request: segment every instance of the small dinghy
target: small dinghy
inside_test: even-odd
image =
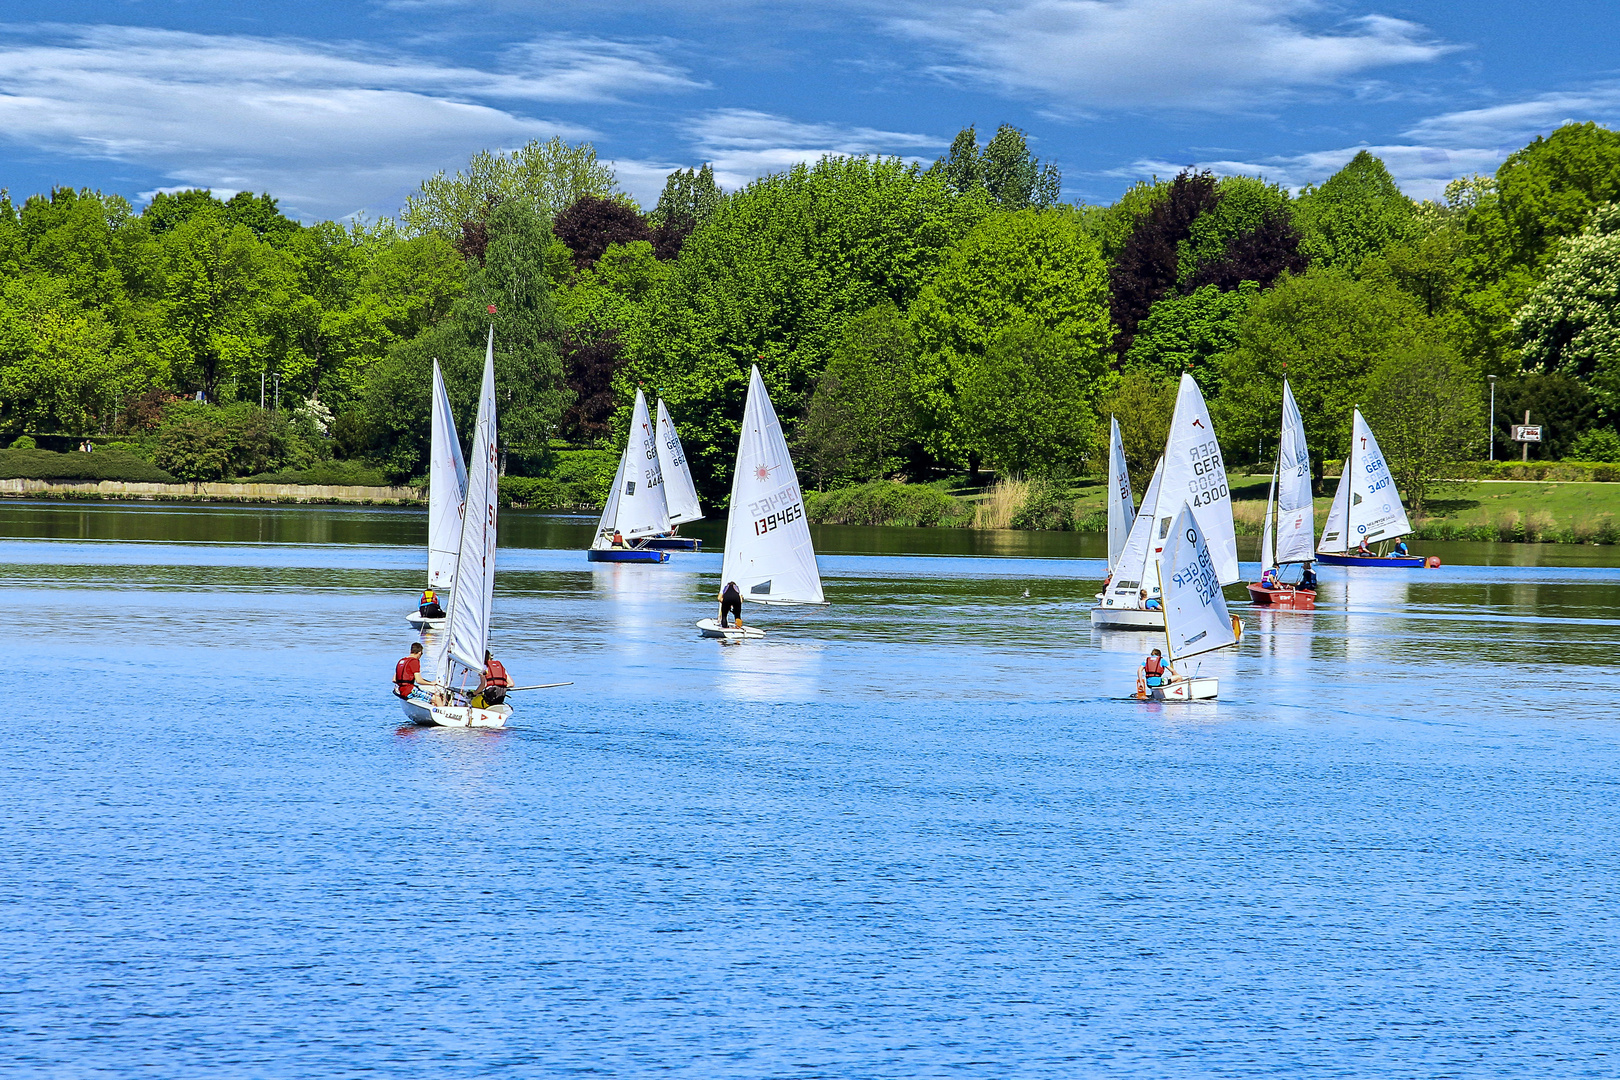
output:
[[[433,368],[429,485],[428,588],[446,597],[453,589],[462,525],[462,507],[466,492],[467,472],[439,364],[435,358]],[[442,628],[446,619],[424,617],[419,609],[406,615],[406,621],[417,630]]]
[[[764,605],[826,604],[797,476],[782,430],[757,366],[753,366],[734,471],[721,583],[736,582],[744,601]],[[742,638],[763,636],[764,631],[754,627],[721,629],[717,619],[707,618],[695,623],[704,636]]]
[[[1186,503],[1199,522],[1222,586],[1240,581],[1230,494],[1223,459],[1203,396],[1192,375],[1182,374],[1163,457],[1134,520],[1101,601],[1090,610],[1091,623],[1100,629],[1161,629],[1164,625],[1163,611],[1147,607],[1142,594],[1152,601],[1159,592],[1159,567],[1178,503]]]
[[[1253,601],[1258,605],[1297,610],[1313,610],[1316,594],[1314,574],[1310,572],[1314,534],[1314,512],[1309,455],[1302,420],[1286,377],[1283,383],[1282,417],[1277,461],[1269,490],[1261,544],[1261,581],[1246,585]]]
[[[668,552],[647,548],[646,539],[668,534],[670,522],[656,440],[643,391],[637,389],[630,433],[603,510],[596,536],[587,552],[587,561],[618,563],[659,563],[668,561]],[[617,534],[623,543],[613,543]]]
[[[433,644],[433,652],[424,660],[423,670],[433,672],[433,689],[417,686],[401,703],[406,716],[415,724],[428,726],[503,728],[512,714],[510,705],[473,703],[485,666],[492,603],[496,548],[498,461],[493,356],[493,334],[491,330],[472,446],[472,455],[446,622],[446,629]]]
[[[1176,674],[1176,662],[1236,644],[1241,635],[1241,623],[1229,614],[1225,603],[1217,565],[1190,504],[1184,501],[1165,545],[1162,561],[1167,673],[1163,678],[1150,678],[1139,668],[1135,698],[1142,700],[1185,702],[1214,699],[1218,694],[1218,678]]]
[[[1377,441],[1358,408],[1353,411],[1351,444],[1317,551],[1317,558],[1322,564],[1387,569],[1410,569],[1440,566],[1438,557],[1387,554],[1359,555],[1357,551],[1362,541],[1388,544],[1410,533],[1412,529],[1392,476]]]

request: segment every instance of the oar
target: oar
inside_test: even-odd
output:
[[[521,687],[512,687],[506,688],[507,692],[511,692],[560,687],[575,684],[571,681],[548,684],[539,684]]]

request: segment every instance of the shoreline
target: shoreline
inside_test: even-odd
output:
[[[178,502],[227,502],[294,505],[346,504],[409,506],[426,504],[419,489],[408,486],[256,484],[225,482],[165,483],[125,481],[54,481],[0,478],[0,498],[56,500]]]

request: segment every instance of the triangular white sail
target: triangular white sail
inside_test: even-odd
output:
[[[1163,541],[1171,526],[1171,517],[1185,501],[1197,517],[1222,585],[1240,581],[1230,493],[1223,459],[1203,396],[1190,374],[1182,374],[1166,447],[1164,476],[1154,512],[1158,520],[1158,538]]]
[[[494,387],[493,331],[491,327],[467,474],[467,490],[455,579],[447,612],[447,625],[431,667],[441,685],[462,687],[476,684],[476,675],[484,671],[491,611],[496,554],[498,466],[497,420]]]
[[[1131,600],[1133,607],[1139,596],[1139,590],[1145,586],[1152,594],[1157,588],[1157,581],[1150,576],[1146,581],[1142,581],[1142,573],[1149,564],[1149,557],[1156,540],[1154,533],[1156,523],[1154,512],[1158,502],[1164,468],[1164,458],[1158,461],[1142,502],[1140,513],[1135,515],[1132,528],[1114,566],[1114,576],[1108,591],[1117,598]]]
[[[598,532],[592,546],[603,549],[611,547],[611,540],[617,518],[619,502],[619,495],[623,482],[628,454],[621,454],[616,470],[614,478],[608,492],[599,522]]]
[[[627,539],[659,535],[669,532],[669,518],[664,498],[662,474],[658,461],[657,442],[643,392],[637,389],[630,431],[620,468],[617,490],[617,516],[609,531],[615,528]]]
[[[1119,556],[1125,545],[1135,519],[1135,511],[1118,418],[1110,417],[1110,444],[1108,469],[1109,483],[1107,514],[1108,556],[1108,569],[1111,574],[1118,564]]]
[[[1235,644],[1236,640],[1212,552],[1191,506],[1183,502],[1165,545],[1161,566],[1166,630],[1170,661],[1176,661]]]
[[[1275,471],[1269,486],[1261,541],[1260,560],[1262,572],[1277,565],[1274,559],[1273,534],[1273,514],[1277,483],[1277,475]]]
[[[721,582],[736,582],[745,600],[774,604],[825,603],[797,476],[778,419],[756,365],[752,370],[733,478]]]
[[[1360,545],[1362,538],[1369,542],[1393,539],[1410,533],[1411,527],[1387,464],[1374,435],[1357,408],[1353,414],[1351,448],[1319,550],[1330,553],[1345,552]],[[1343,515],[1342,523],[1335,520],[1342,511]]]
[[[466,486],[466,469],[438,360],[434,359],[433,364],[429,490],[428,586],[446,594],[453,588]]]
[[[656,436],[658,459],[662,471],[664,496],[668,511],[668,519],[671,526],[699,520],[704,516],[682,445],[664,401],[659,398],[656,407]]]
[[[1286,378],[1283,385],[1283,407],[1276,480],[1276,533],[1274,565],[1312,560],[1314,541],[1314,508],[1309,454],[1302,419]]]

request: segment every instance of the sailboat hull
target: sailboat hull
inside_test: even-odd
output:
[[[1313,590],[1297,589],[1289,586],[1270,588],[1257,583],[1248,583],[1247,588],[1254,603],[1258,605],[1297,610],[1313,610],[1317,593]]]
[[[734,625],[723,628],[712,617],[695,622],[703,637],[737,640],[745,638],[762,638],[766,632],[758,627]]]
[[[415,725],[433,727],[490,728],[504,728],[512,713],[510,706],[500,705],[487,708],[476,708],[469,706],[436,706],[423,702],[414,696],[402,699],[402,707],[406,717]]]
[[[697,552],[701,550],[702,539],[683,537],[675,537],[653,537],[645,541],[646,547],[655,550],[673,552]]]
[[[1355,555],[1341,555],[1317,551],[1315,558],[1319,563],[1326,565],[1363,567],[1387,569],[1409,569],[1424,568],[1428,561],[1422,556],[1395,556],[1385,557],[1377,556],[1367,557]],[[1439,566],[1439,559],[1434,559],[1434,565]]]
[[[664,551],[645,549],[599,549],[593,548],[587,550],[587,559],[591,562],[626,563],[660,563],[669,561],[669,554]]]
[[[441,617],[436,619],[423,617],[419,612],[411,612],[405,617],[407,622],[415,629],[419,630],[428,629],[442,629],[447,619]]]
[[[1146,630],[1163,631],[1165,624],[1162,610],[1153,610],[1097,605],[1090,610],[1091,625],[1100,629],[1113,629],[1141,631]]]
[[[1185,679],[1180,679],[1164,685],[1139,691],[1140,699],[1167,702],[1183,702],[1215,699],[1218,694],[1218,679],[1214,677],[1196,677]]]

